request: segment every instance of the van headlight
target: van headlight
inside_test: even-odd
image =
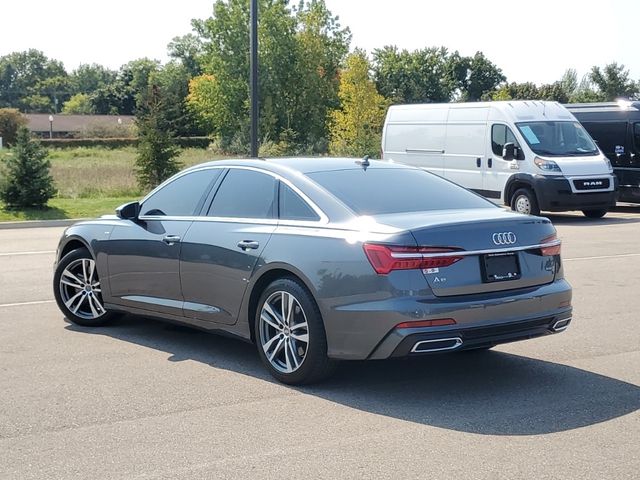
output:
[[[534,157],[534,162],[540,169],[546,172],[562,173],[561,169],[555,161],[550,160],[542,159],[538,157]]]
[[[610,173],[613,173],[613,169],[612,165],[610,161],[607,157],[603,157],[603,158],[608,169],[609,174]]]

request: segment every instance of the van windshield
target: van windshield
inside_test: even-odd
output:
[[[599,153],[598,149],[595,144],[586,131],[579,122],[563,121],[544,121],[540,122],[522,122],[516,124],[520,132],[534,153],[546,156],[573,156],[596,155]]]

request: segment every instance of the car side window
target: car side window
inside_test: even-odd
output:
[[[215,196],[207,214],[209,216],[260,219],[270,219],[275,217],[276,194],[277,180],[270,175],[251,170],[231,168],[225,177]]]
[[[279,218],[289,220],[314,221],[320,220],[320,218],[307,202],[291,188],[283,182],[280,182],[279,199]]]
[[[640,122],[638,122],[634,124],[634,131],[633,129],[634,137],[634,141],[636,152],[640,153]]]
[[[191,216],[197,214],[196,210],[204,196],[208,193],[209,188],[221,174],[222,169],[207,169],[195,171],[181,176],[167,184],[142,203],[141,210],[141,216]]]
[[[503,148],[506,143],[514,143],[516,147],[520,147],[514,134],[510,128],[505,125],[499,124],[494,124],[492,127],[492,150],[494,155],[501,157],[503,152]]]

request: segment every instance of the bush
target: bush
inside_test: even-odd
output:
[[[43,207],[56,192],[53,183],[53,179],[50,173],[50,163],[47,157],[48,153],[37,141],[31,139],[29,131],[24,125],[18,131],[15,147],[12,153],[4,159],[6,174],[0,183],[0,197],[8,207]]]
[[[98,147],[113,149],[132,146],[135,147],[138,143],[138,138],[65,138],[41,139],[42,145],[46,147],[57,148]],[[209,147],[211,140],[209,137],[179,137],[174,139],[177,146],[184,148],[200,148],[204,149]]]
[[[3,146],[11,146],[15,143],[18,130],[21,126],[25,126],[27,123],[26,119],[17,109],[9,108],[0,108],[0,136],[2,139]]]

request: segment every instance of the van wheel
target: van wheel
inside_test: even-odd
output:
[[[582,210],[583,213],[586,217],[595,219],[600,218],[601,218],[606,215],[607,211],[608,210]]]
[[[519,188],[513,195],[511,201],[511,208],[512,210],[522,214],[533,215],[539,215],[540,211],[534,194],[529,188]]]

